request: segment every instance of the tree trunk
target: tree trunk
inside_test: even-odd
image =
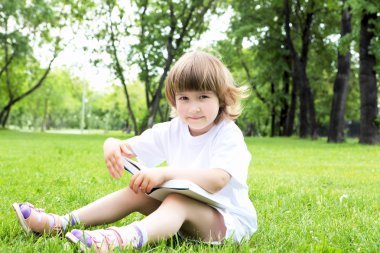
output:
[[[371,40],[374,38],[374,25],[377,18],[377,13],[371,13],[363,12],[361,20],[360,37],[360,78],[360,131],[359,142],[363,144],[377,144],[380,140],[380,136],[378,127],[376,124],[376,119],[378,116],[377,98],[378,90],[377,86],[376,73],[374,68],[376,64],[376,60],[374,55],[369,53]]]
[[[173,56],[170,50],[168,48],[168,57],[166,61],[166,65],[163,73],[160,78],[158,87],[153,98],[152,104],[149,108],[149,114],[147,124],[147,128],[151,128],[154,124],[154,120],[158,111],[158,109],[162,95],[162,92],[164,85],[165,80],[173,60]]]
[[[11,56],[8,58],[7,56],[5,59],[5,64],[0,70],[0,78],[2,74],[6,71],[8,67],[12,62],[12,60],[13,60],[15,56],[15,52],[13,52]]]
[[[286,121],[286,126],[284,135],[286,136],[290,136],[293,134],[295,117],[296,110],[297,104],[297,100],[298,88],[297,84],[293,81],[292,83],[291,100],[290,106],[288,114]]]
[[[310,123],[308,117],[309,105],[308,100],[308,94],[307,87],[305,81],[305,77],[306,73],[305,66],[300,66],[303,64],[298,60],[297,60],[294,65],[296,66],[296,71],[295,71],[293,79],[297,80],[297,82],[299,86],[300,110],[299,111],[300,126],[299,133],[300,138],[307,138],[308,136],[308,132],[310,125]]]
[[[279,130],[279,134],[280,136],[290,136],[292,135],[292,131],[291,130],[289,135],[288,134],[288,129],[293,129],[293,126],[288,126],[288,124],[292,122],[293,124],[294,120],[290,122],[289,118],[291,115],[290,113],[290,109],[287,97],[288,97],[290,88],[290,75],[289,73],[286,69],[283,73],[282,79],[283,85],[283,91],[284,98],[280,101],[282,101],[281,106],[280,117]],[[290,58],[286,56],[286,62],[290,63]]]
[[[12,94],[8,95],[10,96],[8,104],[1,109],[0,114],[0,125],[4,128],[6,124],[8,119],[9,114],[13,105],[20,101],[31,94],[40,87],[41,87],[49,73],[51,69],[51,66],[53,62],[56,58],[57,57],[57,53],[55,53],[49,64],[47,68],[41,77],[34,86],[33,86],[28,90],[22,94],[14,98]]]
[[[114,61],[113,67],[117,76],[121,83],[123,87],[124,94],[126,98],[126,104],[128,113],[131,118],[135,134],[135,135],[139,135],[139,131],[135,115],[134,114],[131,103],[128,89],[126,83],[124,75],[122,66],[119,60],[115,43],[116,40],[114,30],[114,24],[112,23],[111,14],[111,6],[109,6],[110,37],[111,43],[111,57],[113,57]]]
[[[276,110],[274,102],[273,101],[270,103],[271,115],[271,137],[274,137],[276,134]],[[273,98],[275,94],[275,86],[273,82],[271,82],[271,92]]]
[[[350,52],[348,48],[348,52],[344,55],[340,54],[338,49],[338,69],[336,77],[334,84],[334,91],[331,110],[330,116],[330,120],[328,136],[328,142],[340,143],[344,141],[345,112],[346,106],[346,102],[349,84],[350,60]],[[341,26],[341,37],[351,33],[351,17],[350,10],[346,8],[342,11]]]
[[[307,67],[311,28],[313,20],[314,12],[308,12],[305,19],[302,23],[302,43],[301,52],[297,53],[292,41],[290,27],[290,8],[288,0],[284,0],[285,29],[286,35],[286,44],[290,51],[292,62],[292,78],[294,89],[298,90],[300,99],[300,127],[299,136],[302,138],[306,138],[311,134],[312,138],[317,138],[317,127],[313,93],[309,85],[306,71]],[[313,10],[314,1],[310,1],[311,9]]]
[[[4,128],[7,122],[11,109],[12,105],[11,105],[8,103],[7,105],[3,107],[0,113],[0,124],[2,128]]]
[[[299,116],[300,122],[299,134],[300,138],[306,138],[310,136],[315,139],[318,136],[317,131],[316,116],[314,102],[314,97],[311,89],[309,83],[306,72],[306,64],[305,60],[297,59],[293,59],[293,66],[294,64],[292,75],[293,73],[293,84],[297,87],[300,104]]]
[[[310,132],[311,138],[315,140],[316,139],[318,138],[318,127],[316,119],[316,114],[315,105],[314,101],[315,101],[313,92],[309,84],[306,74],[305,73],[307,90],[308,96],[307,94],[308,102],[308,112],[310,123]],[[305,66],[305,70],[306,72],[306,68]]]

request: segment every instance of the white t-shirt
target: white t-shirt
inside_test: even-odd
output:
[[[230,200],[229,203],[224,203],[228,206],[222,213],[227,213],[232,215],[239,220],[239,230],[242,237],[250,236],[257,230],[257,218],[255,209],[248,196],[247,177],[248,169],[251,157],[243,138],[241,131],[233,121],[227,120],[223,120],[219,123],[211,128],[207,133],[199,136],[191,136],[187,125],[182,122],[178,117],[171,120],[172,121],[157,124],[152,128],[145,131],[140,135],[127,140],[131,146],[139,161],[147,167],[153,167],[158,165],[165,161],[167,162],[167,166],[180,169],[190,169],[194,168],[201,169],[219,168],[225,170],[231,175],[231,179],[224,188],[215,194],[225,199]]]

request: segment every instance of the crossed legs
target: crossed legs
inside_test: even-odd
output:
[[[120,219],[136,211],[137,211],[147,216],[140,222],[146,229],[149,243],[155,241],[168,238],[177,233],[179,230],[188,236],[205,241],[221,241],[225,238],[226,229],[222,215],[215,209],[205,204],[179,194],[170,194],[162,203],[141,193],[136,193],[127,187],[97,200],[81,208],[76,211],[80,219],[81,223],[87,226],[111,223]]]
[[[141,213],[145,215],[148,215],[154,211],[160,206],[161,202],[149,197],[142,193],[137,194],[128,187],[126,187],[103,197],[77,210],[76,211],[82,224],[86,226],[91,226],[111,223],[119,220],[136,211]]]

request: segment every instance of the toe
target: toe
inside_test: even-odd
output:
[[[24,218],[25,219],[29,218],[31,214],[31,209],[28,205],[22,204],[20,204],[20,209],[22,214]]]
[[[82,230],[75,229],[71,231],[71,235],[72,234],[79,240],[83,243],[87,245],[87,247],[91,248],[92,244],[92,242],[91,238],[87,233],[82,231]]]

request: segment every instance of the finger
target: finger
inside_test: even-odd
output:
[[[137,178],[134,185],[134,189],[137,194],[139,190],[140,190],[142,182],[143,182],[144,178],[141,174],[137,177]]]
[[[138,172],[137,174],[133,175],[130,182],[130,185],[129,185],[132,190],[136,193],[138,193],[139,185],[140,187],[141,178]]]
[[[106,166],[111,176],[113,177],[113,170],[112,165],[108,160],[106,163]]]
[[[115,174],[115,178],[118,179],[122,177],[123,175],[123,171],[120,171],[120,169],[118,167],[114,169]]]
[[[115,167],[112,166],[110,169],[110,173],[112,177],[117,179],[119,177],[117,171],[116,172]]]
[[[116,175],[119,177],[121,177],[123,174],[123,167],[121,154],[120,152],[116,152],[111,159],[112,159],[112,165]]]
[[[154,188],[154,184],[152,182],[149,184],[148,185],[146,188],[146,193],[149,193],[147,194],[151,193],[152,189]]]
[[[122,144],[120,146],[121,151],[126,157],[130,158],[134,156],[133,152],[130,151],[130,150],[126,145]]]
[[[132,184],[133,185],[135,180],[136,180],[138,173],[137,173],[133,175],[132,175],[129,183],[131,187]]]
[[[114,178],[119,178],[121,176],[119,172],[119,170],[117,166],[114,165],[116,164],[112,164],[111,166],[112,174]]]
[[[119,167],[123,165],[122,164],[120,166],[119,161],[121,163],[121,157],[116,154],[111,158],[111,163],[113,174],[115,178],[118,178],[122,176],[122,167],[121,168]]]
[[[114,178],[116,177],[116,175],[114,171],[114,168],[111,162],[107,162],[107,168],[111,176]]]
[[[117,169],[119,176],[122,176],[124,171],[124,168],[121,156],[118,160],[117,165]]]
[[[149,180],[148,179],[144,179],[140,186],[141,191],[145,193],[147,192],[147,187],[149,184]]]

